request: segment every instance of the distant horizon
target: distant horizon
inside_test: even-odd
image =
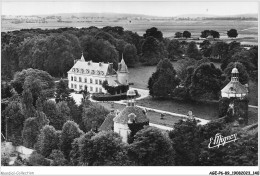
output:
[[[184,15],[192,15],[197,14],[209,16],[231,16],[247,14],[258,14],[258,2],[233,2],[235,1],[227,2],[215,2],[211,1],[197,2],[194,1],[190,2],[185,1],[181,2],[171,1],[163,2],[155,1],[151,2],[151,1],[107,1],[102,2],[100,1],[78,1],[72,2],[66,1],[62,2],[56,1],[51,2],[49,1],[37,1],[25,2],[3,1],[2,4],[2,15],[11,16],[22,16],[45,15],[65,14],[78,13],[110,13],[123,14],[140,15],[160,17],[174,17]]]
[[[68,14],[115,14],[126,15],[130,15],[139,16],[137,15],[143,16],[163,18],[168,18],[184,16],[193,15],[201,15],[217,17],[226,17],[233,16],[254,15],[258,15],[258,13],[243,13],[228,15],[224,15],[206,14],[201,13],[191,14],[181,14],[174,16],[162,16],[150,15],[134,13],[129,13],[111,12],[67,12],[69,13],[63,12],[65,13],[61,13],[45,14],[40,14],[22,15],[8,15],[2,14],[2,16],[46,16],[53,15]]]

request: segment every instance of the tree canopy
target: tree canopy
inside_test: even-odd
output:
[[[238,34],[236,29],[229,29],[231,30],[227,31],[227,36],[231,38],[235,38],[239,35]]]
[[[133,143],[129,145],[129,153],[130,157],[134,160],[136,165],[141,166],[170,166],[174,165],[175,152],[174,151],[170,140],[169,137],[160,130],[154,127],[143,127],[145,128],[136,133]]]

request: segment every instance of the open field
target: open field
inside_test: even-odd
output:
[[[130,82],[135,84],[131,87],[134,87],[144,89],[148,89],[147,87],[148,85],[148,81],[152,74],[152,73],[156,71],[156,66],[143,66],[139,65],[133,68],[129,68],[130,76],[129,74]],[[251,81],[249,83],[249,90],[250,88],[249,96],[249,100],[250,100],[249,104],[257,106],[258,104],[258,84]],[[177,62],[172,62],[173,66],[175,69],[179,67],[178,66]],[[216,67],[220,68],[220,64],[218,63],[213,63],[217,66]]]
[[[148,111],[147,114],[148,117],[151,123],[153,123],[166,126],[171,127],[173,127],[174,123],[175,123],[182,119],[183,118],[169,115],[165,115],[164,118],[165,119],[160,119],[160,113]],[[100,104],[106,108],[110,110],[111,108],[111,104],[108,102],[99,102],[99,104]],[[114,108],[119,110],[121,111],[125,106],[126,105],[116,104],[115,102],[114,107]]]
[[[191,32],[193,38],[198,38],[203,30],[209,29],[210,30],[217,30],[220,34],[220,38],[224,40],[228,40],[226,33],[231,28],[237,29],[239,35],[237,39],[244,44],[258,45],[258,21],[232,20],[200,20],[196,21],[184,20],[179,21],[177,20],[131,20],[131,22],[128,20],[115,20],[113,21],[92,21],[80,22],[76,21],[70,22],[64,22],[50,21],[47,23],[21,23],[15,24],[8,21],[2,21],[2,32],[15,30],[35,28],[49,29],[65,27],[76,27],[78,28],[94,26],[98,27],[111,26],[122,26],[125,30],[129,30],[137,33],[142,36],[148,28],[155,27],[162,31],[164,37],[173,38],[176,32],[183,32],[185,29]]]

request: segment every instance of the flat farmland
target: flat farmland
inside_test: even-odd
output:
[[[258,21],[233,20],[200,20],[196,21],[190,20],[156,20],[115,20],[111,21],[95,21],[79,22],[81,21],[64,22],[50,21],[47,23],[23,23],[15,24],[8,21],[2,21],[2,32],[16,30],[27,28],[27,29],[34,28],[39,28],[46,29],[66,27],[76,27],[78,28],[94,26],[98,27],[111,26],[122,26],[125,30],[129,30],[137,33],[142,36],[148,28],[155,27],[162,31],[164,37],[173,38],[176,31],[182,32],[185,30],[189,30],[194,38],[198,38],[203,30],[217,30],[220,34],[220,38],[224,40],[228,40],[226,33],[231,28],[237,29],[239,35],[237,39],[244,43],[242,44],[252,44],[257,45],[258,37]]]

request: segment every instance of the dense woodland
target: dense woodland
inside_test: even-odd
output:
[[[172,40],[163,37],[163,33],[155,28],[148,29],[142,37],[130,31],[126,31],[121,27],[105,27],[101,29],[92,27],[83,29],[67,28],[49,30],[35,29],[25,30],[2,33],[2,84],[1,91],[2,105],[1,118],[2,134],[7,134],[6,138],[16,146],[23,145],[36,150],[28,160],[22,160],[18,156],[15,165],[68,165],[79,166],[116,165],[138,165],[142,166],[173,165],[181,166],[230,165],[257,165],[258,139],[258,133],[249,133],[239,128],[232,128],[226,123],[215,121],[203,126],[198,125],[195,120],[180,121],[174,125],[174,130],[167,132],[151,127],[146,127],[135,135],[132,143],[128,144],[123,143],[119,135],[113,132],[98,132],[99,127],[110,112],[105,108],[88,100],[89,95],[87,91],[83,93],[83,100],[81,105],[77,105],[71,96],[66,81],[61,80],[56,86],[54,82],[54,77],[63,77],[73,64],[75,59],[79,59],[82,51],[86,60],[113,62],[115,69],[123,54],[127,65],[134,67],[138,61],[146,65],[157,65],[156,71],[149,80],[148,84],[151,96],[167,98],[179,96],[185,99],[218,99],[220,89],[230,78],[231,69],[236,66],[240,73],[239,78],[241,83],[246,84],[250,80],[257,81],[257,64],[258,52],[257,47],[253,47],[248,50],[244,48],[237,42],[226,43],[219,41],[212,43],[206,40],[200,45],[202,50],[198,50],[195,42],[180,41],[176,39]],[[217,132],[225,136],[238,132],[240,140],[215,149],[208,149],[209,138],[214,136]],[[175,69],[170,62],[177,59],[181,66]],[[1,164],[6,166],[9,156],[2,156]],[[212,62],[216,59],[221,65],[221,69],[217,68]],[[52,160],[50,164],[45,158]],[[49,100],[55,97],[55,101]]]

